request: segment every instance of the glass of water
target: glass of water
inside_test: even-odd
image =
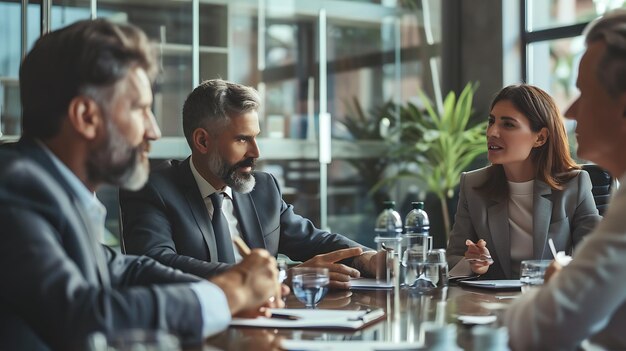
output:
[[[544,283],[544,277],[546,270],[550,264],[552,260],[525,260],[521,262],[520,273],[520,281],[522,284],[522,291],[524,292],[530,289],[531,287],[541,285]]]
[[[315,308],[318,303],[322,300],[328,291],[329,277],[329,270],[326,268],[296,267],[291,269],[292,279],[292,286],[294,294],[298,300],[304,303],[307,308]]]

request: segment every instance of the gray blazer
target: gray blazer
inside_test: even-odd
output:
[[[459,201],[453,228],[450,234],[447,250],[448,256],[448,263],[451,269],[458,264],[465,265],[455,268],[456,273],[470,274],[469,265],[462,259],[466,250],[465,240],[469,239],[475,242],[481,239],[485,240],[495,262],[484,276],[487,279],[513,279],[511,268],[508,199],[500,200],[489,197],[475,189],[487,180],[487,167],[477,170],[461,174]],[[533,217],[533,259],[552,259],[547,239],[552,238],[558,251],[564,251],[569,254],[585,235],[591,231],[602,218],[597,211],[591,190],[592,186],[588,173],[582,171],[575,171],[579,174],[565,184],[562,190],[553,190],[546,183],[536,180],[534,184]]]

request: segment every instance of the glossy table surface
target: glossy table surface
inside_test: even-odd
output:
[[[399,341],[423,342],[422,322],[429,321],[441,323],[453,323],[457,325],[457,342],[461,348],[467,349],[471,343],[470,327],[458,321],[458,316],[498,316],[521,292],[513,290],[499,291],[452,286],[433,294],[417,294],[401,289],[397,299],[391,290],[374,290],[330,291],[317,308],[330,309],[359,310],[382,308],[387,312],[385,318],[360,330],[352,331],[297,329],[231,328],[205,341],[204,350],[280,350],[280,338],[304,340],[316,340],[333,341],[356,340]],[[286,298],[287,308],[304,308],[302,304],[292,294]]]

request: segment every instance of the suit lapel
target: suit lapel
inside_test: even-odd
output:
[[[511,270],[510,249],[510,236],[508,218],[507,200],[492,200],[492,204],[488,208],[488,215],[489,231],[491,234],[491,238],[494,244],[495,254],[507,279],[509,279]]]
[[[86,236],[81,236],[81,239],[86,238],[87,243],[80,243],[87,247],[88,252],[93,252],[97,271],[101,283],[103,287],[110,287],[110,279],[107,262],[102,251],[103,249],[99,241],[98,242],[99,237],[98,233],[104,230],[104,228],[96,228],[85,211],[85,209],[73,198],[72,200],[73,206],[82,222],[82,224],[85,230]]]
[[[552,189],[545,183],[536,179],[534,187],[533,212],[533,257],[536,259],[542,259],[544,251],[547,247],[548,233],[552,210],[553,203],[551,197]]]
[[[201,196],[196,182],[190,168],[190,157],[178,165],[179,175],[183,188],[183,192],[189,206],[192,214],[195,220],[209,250],[210,262],[219,262],[218,260],[217,245],[215,240],[215,236],[204,201]]]
[[[234,206],[238,221],[242,231],[242,235],[245,239],[245,240],[251,248],[267,248],[263,238],[263,234],[256,210],[250,194],[241,194],[233,191]]]
[[[95,228],[86,211],[76,198],[72,189],[65,178],[61,174],[48,155],[36,141],[28,138],[22,138],[18,144],[18,149],[47,170],[68,195],[75,213],[77,213],[81,223],[73,223],[78,230],[82,227],[84,235],[77,236],[81,246],[81,252],[92,252],[94,256],[91,267],[96,268],[92,271],[83,273],[97,275],[103,287],[110,287],[110,278],[107,263],[101,245],[98,240],[97,232],[105,228]],[[68,217],[69,222],[76,217]],[[91,258],[85,257],[86,262]]]

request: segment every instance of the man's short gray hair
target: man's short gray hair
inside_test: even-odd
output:
[[[626,92],[626,10],[621,9],[608,12],[603,16],[593,21],[586,27],[584,32],[585,38],[587,44],[601,40],[605,42],[607,47],[605,55],[602,57],[596,73],[600,82],[607,90],[611,96],[616,97],[621,93]]]
[[[258,110],[260,103],[259,93],[253,88],[243,85],[230,82],[220,79],[211,79],[203,82],[190,93],[185,102],[183,108],[183,130],[186,138],[189,144],[192,149],[192,135],[194,130],[198,128],[207,128],[211,135],[215,136],[230,122],[230,118],[250,112]]]

